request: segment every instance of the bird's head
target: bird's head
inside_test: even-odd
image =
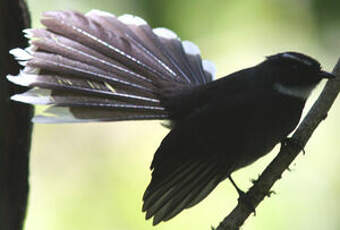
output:
[[[300,53],[294,52],[285,52],[267,57],[267,60],[264,62],[271,71],[275,79],[274,87],[281,93],[300,98],[305,99],[307,98],[312,90],[323,78],[329,79],[336,77],[332,74],[322,70],[319,62],[312,58],[306,55]]]

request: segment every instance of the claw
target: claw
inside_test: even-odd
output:
[[[230,175],[229,177],[228,177],[232,184],[235,188],[237,191],[239,195],[238,202],[242,204],[246,207],[253,213],[254,213],[254,216],[256,216],[256,211],[253,205],[250,201],[248,195],[239,188],[236,184],[231,177]]]
[[[250,179],[251,183],[254,184],[259,180],[256,179]]]
[[[248,211],[250,211],[255,214],[253,215],[256,216],[256,211],[254,207],[250,201],[246,193],[242,192],[243,193],[239,193],[239,195],[238,202],[242,204],[250,210]]]
[[[259,179],[261,175],[259,174],[258,173],[258,178],[256,179],[252,179],[254,178],[250,179],[250,182],[253,184],[257,183],[257,182]]]
[[[267,197],[271,197],[271,195],[276,195],[276,192],[274,190],[270,190],[266,195]]]

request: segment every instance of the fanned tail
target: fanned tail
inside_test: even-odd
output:
[[[85,15],[71,11],[63,11],[47,12],[43,14],[42,23],[47,29],[28,29],[24,31],[30,42],[31,46],[23,50],[18,48],[10,51],[25,68],[16,76],[8,76],[8,80],[16,84],[32,88],[22,94],[14,95],[11,99],[22,102],[47,106],[43,113],[35,117],[33,121],[46,123],[133,120],[156,119],[168,119],[171,112],[162,102],[164,89],[168,88],[173,91],[204,84],[213,80],[215,73],[215,69],[212,63],[201,59],[200,52],[196,45],[188,41],[181,41],[175,33],[165,28],[152,29],[143,19],[130,15],[117,16],[97,10],[93,10]]]

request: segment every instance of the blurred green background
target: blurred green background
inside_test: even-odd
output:
[[[171,221],[152,227],[151,221],[145,221],[141,210],[143,193],[150,179],[149,166],[156,148],[168,131],[160,125],[158,120],[149,122],[130,122],[64,125],[35,125],[31,158],[31,191],[25,230],[66,230],[71,229],[94,230],[134,230],[153,229],[157,230],[192,229],[210,229],[211,225],[216,226],[230,212],[237,202],[237,194],[228,181],[224,181],[209,197],[195,207],[185,211]],[[94,8],[108,11],[118,15],[125,13],[138,15],[146,19],[153,27],[164,26],[176,31],[182,39],[194,41],[200,48],[204,57],[215,62],[218,70],[218,76],[223,76],[242,68],[252,66],[263,60],[265,56],[283,51],[293,50],[303,52],[317,58],[326,70],[331,70],[340,55],[340,1],[306,0],[301,1],[285,0],[248,0],[240,1],[215,0],[174,0],[170,1],[148,0],[105,0],[101,1],[79,0],[61,0],[55,1],[27,0],[32,14],[34,28],[40,26],[39,18],[42,11],[60,9],[71,9],[86,12]],[[266,200],[257,208],[257,216],[249,218],[243,228],[249,230],[262,229],[325,229],[332,230],[340,229],[340,190],[339,167],[340,158],[339,131],[340,102],[336,102],[326,121],[321,124],[306,147],[306,154],[298,158],[274,188],[277,194]],[[235,173],[234,178],[242,188],[247,189],[251,184],[250,179],[256,178],[277,152],[277,148],[273,152],[253,165]],[[320,85],[309,102],[309,106],[322,87]]]

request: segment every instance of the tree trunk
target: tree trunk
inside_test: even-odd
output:
[[[0,230],[21,230],[23,227],[23,222],[25,217],[28,193],[29,188],[28,179],[29,152],[30,148],[32,127],[31,120],[33,110],[32,106],[11,102],[9,98],[12,94],[22,92],[24,89],[13,85],[7,81],[6,74],[18,74],[20,67],[7,52],[14,47],[23,47],[27,46],[27,41],[22,34],[22,30],[30,26],[30,19],[26,4],[23,0],[0,0],[0,13],[1,17],[0,24]]]

